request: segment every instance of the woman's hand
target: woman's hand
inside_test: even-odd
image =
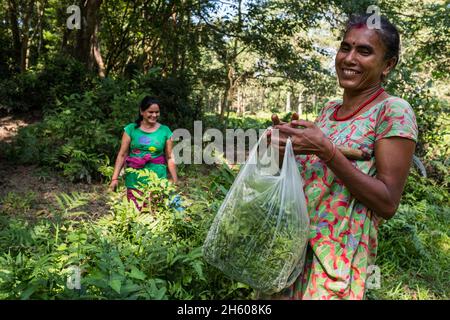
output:
[[[118,179],[113,179],[110,184],[109,187],[109,188],[111,191],[115,191],[116,187],[117,189],[118,183]]]
[[[329,159],[333,153],[333,144],[313,122],[302,120],[293,120],[289,123],[275,125],[272,129],[278,129],[278,138],[276,135],[272,135],[271,140],[273,145],[278,146],[280,156],[284,155],[286,142],[288,137],[291,137],[292,144],[294,150],[294,154],[314,154],[323,159]],[[304,128],[297,128],[300,126]]]

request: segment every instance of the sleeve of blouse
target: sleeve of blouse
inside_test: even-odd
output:
[[[131,123],[126,126],[124,128],[125,133],[127,133],[127,134],[131,139],[132,133],[132,132],[134,129],[134,127],[135,123]]]
[[[166,133],[167,135],[167,139],[171,139],[171,138],[173,134],[173,133],[167,125],[166,128],[167,133]]]
[[[401,137],[413,140],[413,141],[417,142],[418,134],[418,129],[415,115],[413,110],[409,103],[402,99],[398,98],[386,104],[381,111],[378,117],[376,127],[376,141],[384,138],[393,137]]]

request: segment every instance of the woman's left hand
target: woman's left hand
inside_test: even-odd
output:
[[[276,140],[272,134],[272,144],[277,145],[278,142],[280,155],[284,155],[285,147],[288,138],[290,135],[295,155],[296,154],[314,154],[323,159],[331,156],[333,152],[333,144],[313,122],[302,120],[293,120],[289,123],[274,126],[273,128],[280,130],[279,138]],[[300,126],[305,128],[297,128]]]

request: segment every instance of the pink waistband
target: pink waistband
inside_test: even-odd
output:
[[[164,156],[164,155],[159,156],[155,158],[152,158],[150,154],[146,154],[145,156],[141,158],[137,157],[132,157],[128,156],[126,159],[126,165],[130,167],[136,169],[144,168],[147,163],[160,164],[166,164],[166,160]]]

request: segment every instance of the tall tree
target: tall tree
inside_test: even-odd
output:
[[[45,5],[46,5],[46,1],[31,0],[16,1],[18,0],[8,0],[8,9],[9,23],[11,29],[16,66],[20,69],[21,72],[25,72],[28,69],[30,56],[30,43],[34,38],[35,36],[40,34],[41,23]]]
[[[79,4],[81,9],[81,15],[82,25],[80,30],[78,30],[77,37],[77,41],[75,51],[75,56],[91,70],[97,69],[98,74],[103,78],[105,75],[105,67],[100,50],[99,39],[98,37],[100,21],[100,7],[103,1],[104,0],[80,0]]]

